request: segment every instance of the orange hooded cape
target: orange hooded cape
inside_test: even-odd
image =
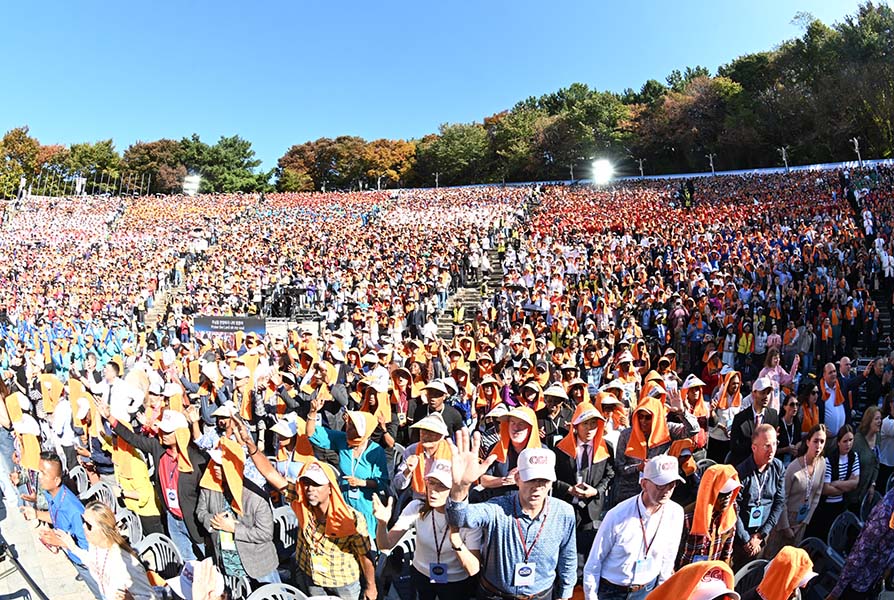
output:
[[[490,454],[497,456],[498,462],[506,462],[511,442],[509,428],[509,418],[507,417],[500,423],[500,438],[492,449]],[[526,448],[540,448],[541,444],[536,415],[532,409],[527,407],[518,407],[513,411],[524,411],[529,417],[528,423],[533,423],[530,434],[526,443]]]
[[[658,398],[649,397],[643,399],[634,411],[631,420],[631,433],[625,454],[643,461],[647,460],[649,449],[669,442],[671,438],[667,425],[665,407]],[[638,412],[649,412],[652,416],[652,427],[648,440],[641,430],[637,416]]]
[[[220,438],[219,447],[222,453],[221,464],[222,474],[232,495],[233,508],[237,514],[242,514],[243,508],[242,504],[243,488],[243,475],[245,460],[245,453],[240,444],[227,438]],[[223,493],[223,481],[214,476],[213,460],[207,466],[199,485],[203,488]]]
[[[421,442],[417,443],[415,455],[418,457],[418,463],[412,474],[411,484],[414,491],[419,494],[425,494],[425,482],[424,475],[426,467],[426,458],[423,447]],[[448,461],[452,460],[452,449],[450,443],[445,439],[440,439],[431,458],[432,460],[443,459]]]
[[[313,513],[306,500],[303,487],[300,482],[301,475],[313,464],[320,466],[325,473],[330,483],[330,504],[326,518],[325,535],[331,538],[338,538],[347,537],[358,533],[357,526],[358,521],[353,510],[348,506],[340,490],[336,474],[330,465],[312,460],[306,463],[299,474],[299,481],[296,485],[296,499],[290,504],[303,530],[309,522],[314,522]]]
[[[737,371],[731,371],[725,375],[721,385],[717,402],[717,407],[721,409],[727,409],[733,407],[737,407],[741,406],[741,386],[733,398],[730,400],[727,390],[731,382],[734,378],[738,378],[741,385],[741,374]]]
[[[720,464],[709,467],[703,474],[699,488],[690,533],[696,535],[708,535],[711,522],[714,517],[715,503],[724,486],[731,479],[739,481],[738,473],[733,465]],[[735,526],[737,517],[735,503],[740,487],[732,492],[723,514],[720,518],[719,531],[724,532]]]
[[[722,561],[701,561],[684,566],[668,579],[647,595],[646,600],[684,600],[692,597],[694,592],[702,582],[706,582],[712,579],[718,579],[723,581],[729,589],[734,589],[734,575],[730,567]]]
[[[802,549],[786,546],[781,549],[768,565],[763,579],[756,590],[764,600],[787,600],[805,577],[813,569],[813,564],[806,551]]]
[[[592,463],[596,463],[610,457],[610,453],[603,437],[606,420],[599,412],[594,405],[588,402],[581,402],[576,408],[570,423],[572,423],[588,410],[597,412],[599,421],[593,443]],[[568,434],[555,446],[572,458],[576,460],[577,454],[577,447],[576,426],[571,425]]]

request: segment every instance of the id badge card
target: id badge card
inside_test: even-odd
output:
[[[652,569],[652,560],[651,556],[647,555],[646,556],[636,561],[635,566],[635,574],[638,575],[645,573],[648,574]]]
[[[328,568],[324,560],[324,557],[319,555],[312,555],[312,566],[314,573],[324,574],[328,572]]]
[[[180,507],[176,491],[172,489],[168,489],[166,493],[168,508],[180,510]]]
[[[807,518],[809,511],[809,506],[807,503],[803,503],[799,508],[795,519],[797,523],[803,523]]]
[[[349,488],[348,494],[348,498],[351,499],[355,500],[360,499],[361,495],[360,489],[359,488],[355,488],[351,487],[353,488]]]
[[[406,413],[400,412],[398,412],[398,418],[400,427],[401,426],[405,425],[407,421],[407,417]]]
[[[233,533],[225,531],[220,531],[220,542],[222,550],[236,550],[235,542]]]
[[[763,506],[759,506],[751,509],[749,514],[749,518],[748,527],[750,528],[759,527],[763,525],[765,508],[767,508]]]
[[[530,586],[534,585],[536,567],[535,563],[525,562],[524,563],[520,563],[515,566],[513,584],[515,587]]]
[[[709,560],[707,555],[696,555],[692,557],[692,562],[700,562]]]
[[[430,583],[435,584],[448,584],[448,572],[447,565],[443,563],[434,562],[430,564]]]
[[[554,434],[552,444],[553,442],[553,446],[556,446],[562,440],[564,436],[560,435],[555,435]]]

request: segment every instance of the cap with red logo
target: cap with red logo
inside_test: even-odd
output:
[[[517,464],[518,468],[518,473],[521,481],[525,482],[537,479],[545,479],[551,481],[556,481],[556,475],[555,471],[556,459],[554,452],[545,448],[527,448],[520,453]]]
[[[685,481],[679,474],[679,464],[676,457],[662,454],[649,459],[646,463],[643,472],[643,479],[650,480],[654,485],[663,486],[675,481],[681,482]]]

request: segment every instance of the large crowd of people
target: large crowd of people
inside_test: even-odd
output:
[[[822,591],[830,598],[875,598],[889,580],[894,562],[894,355],[883,315],[891,310],[894,279],[891,172],[882,167],[870,172],[809,172],[700,179],[684,190],[675,180],[625,181],[604,187],[526,186],[346,193],[129,198],[24,199],[8,207],[0,238],[0,490],[8,510],[38,521],[41,542],[65,553],[97,599],[180,597],[222,598],[269,583],[288,582],[309,595],[361,598],[786,599]],[[196,316],[295,316],[296,312],[318,316],[318,326],[295,325],[273,332],[210,333],[195,327]],[[132,529],[118,529],[125,514],[143,533],[166,535],[184,563],[182,575],[166,579],[139,560]],[[847,512],[859,525],[832,580],[813,561],[831,526]],[[769,562],[749,590],[735,586],[734,573],[761,558]],[[472,311],[450,300],[458,288],[477,288],[479,303]],[[292,523],[295,546],[284,553],[277,532]],[[83,478],[110,494],[81,494]],[[454,330],[444,337],[436,322],[446,313]]]

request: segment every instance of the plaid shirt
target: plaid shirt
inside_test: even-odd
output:
[[[714,519],[710,527],[711,531],[710,535],[690,534],[694,513],[687,513],[684,517],[684,536],[677,568],[696,562],[695,557],[699,557],[699,561],[710,560],[716,560],[730,563],[736,530],[735,525],[723,533],[718,531],[719,519]]]
[[[360,573],[359,557],[370,553],[371,545],[364,518],[354,510],[357,534],[340,538],[331,538],[325,535],[325,524],[319,524],[309,521],[299,533],[296,546],[296,557],[298,566],[316,586],[331,588],[342,587],[359,581]]]

